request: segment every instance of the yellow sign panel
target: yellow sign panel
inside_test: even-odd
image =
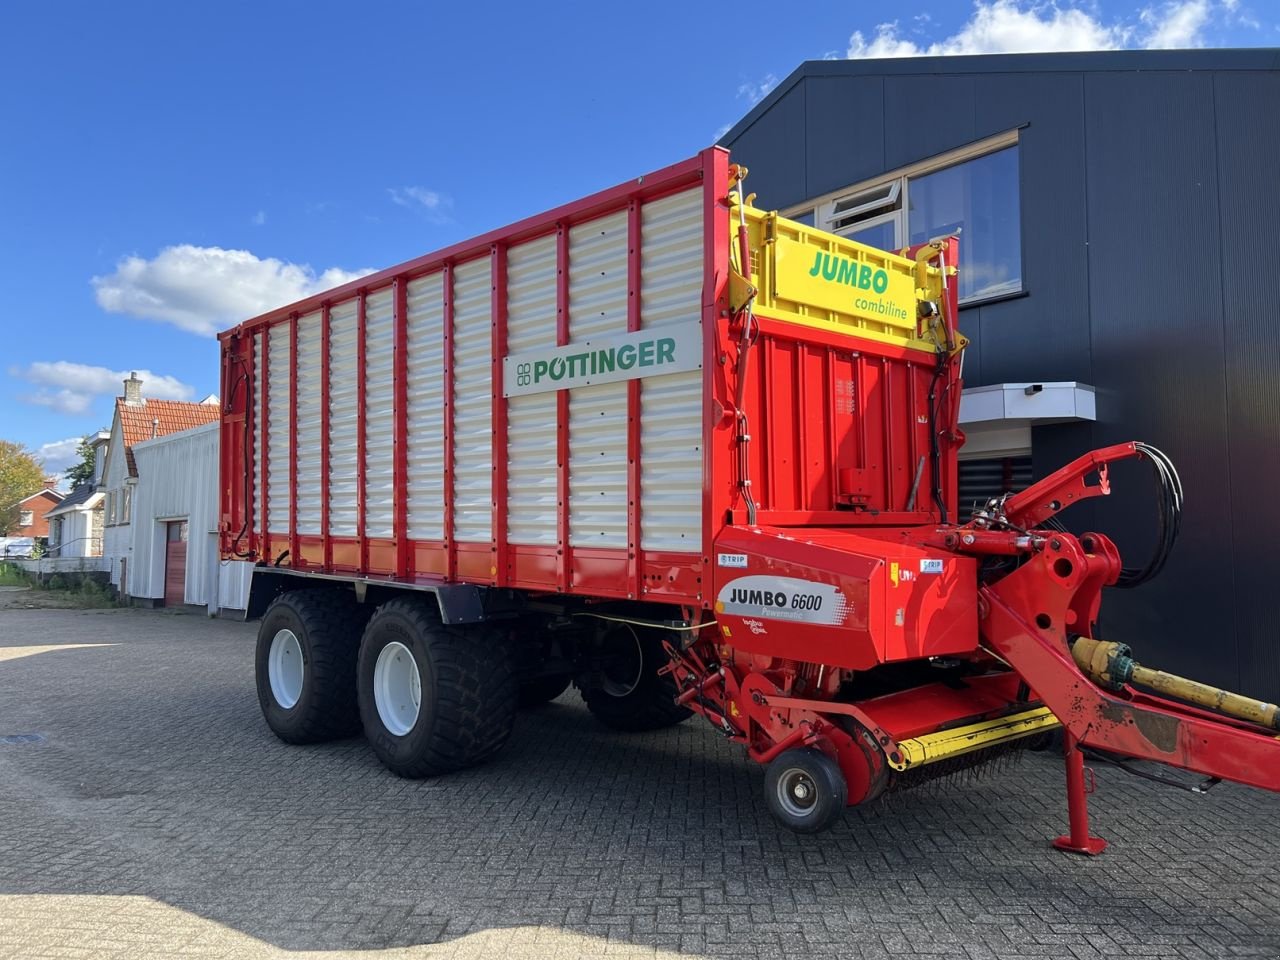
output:
[[[914,332],[917,321],[915,314],[916,298],[913,274],[907,260],[900,265],[888,256],[859,245],[845,243],[833,249],[829,246],[800,242],[779,235],[774,242],[774,288],[778,298]]]

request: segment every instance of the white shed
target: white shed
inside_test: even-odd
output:
[[[217,526],[218,521],[219,425],[217,421],[194,428],[133,444],[138,476],[132,504],[132,547],[129,561],[127,592],[132,597],[164,602],[168,606],[187,604],[208,606],[211,616],[222,610],[245,609],[252,563],[219,560]]]

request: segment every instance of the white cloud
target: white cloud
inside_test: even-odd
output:
[[[289,263],[273,258],[263,259],[246,250],[181,245],[167,247],[151,260],[132,255],[120,261],[114,274],[92,278],[97,301],[104,310],[173,324],[183,330],[207,336],[251,317],[374,272],[367,269],[352,272],[333,267],[317,275],[309,265]]]
[[[972,15],[955,34],[924,45],[901,35],[897,21],[878,24],[870,39],[858,30],[851,35],[847,55],[851,59],[924,56],[943,56],[1030,52],[1083,51],[1134,47],[1161,48],[1201,46],[1204,41],[1203,32],[1219,8],[1228,13],[1235,8],[1232,0],[1215,4],[1208,0],[1178,0],[1143,9],[1136,24],[1117,19],[1105,20],[1102,16],[1074,6],[1030,0],[975,0]]]
[[[738,99],[746,99],[753,108],[778,85],[780,79],[775,75],[770,73],[758,82],[750,81],[743,82],[738,88],[737,95]],[[717,129],[713,135],[713,142],[718,142],[732,127],[734,123],[727,123]],[[835,54],[830,55],[833,59]]]
[[[756,105],[776,87],[779,82],[777,75],[770,73],[758,82],[747,81],[741,84],[738,90],[738,97],[747,99],[752,107]]]
[[[58,412],[74,415],[86,413],[96,397],[121,395],[124,381],[132,371],[115,371],[108,368],[65,361],[37,361],[24,369],[12,368],[10,373],[40,387],[35,393],[22,397],[26,402],[50,408]],[[142,381],[142,395],[158,399],[191,400],[195,393],[195,388],[171,376],[156,374],[141,368],[135,372]]]
[[[260,226],[265,224],[267,219],[265,211],[260,209],[251,218],[251,222],[253,225]]]
[[[406,186],[397,188],[388,188],[388,193],[393,203],[422,213],[433,223],[442,224],[452,222],[449,213],[453,205],[452,199],[447,195],[421,186]]]
[[[1149,8],[1142,11],[1140,18],[1144,26],[1150,31],[1144,42],[1144,46],[1154,49],[1178,49],[1202,45],[1202,33],[1210,18],[1210,3],[1206,0],[1187,0],[1187,2],[1166,4],[1160,11]],[[1229,2],[1223,7],[1229,12],[1234,8]]]
[[[78,437],[74,437],[42,444],[35,452],[35,456],[42,464],[46,475],[62,475],[66,470],[79,461],[77,450],[82,438]],[[65,486],[65,479],[59,486]]]

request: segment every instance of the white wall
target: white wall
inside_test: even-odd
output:
[[[92,524],[93,509],[72,509],[56,518],[62,521],[59,542],[56,548],[59,557],[87,557],[95,555],[95,541]],[[96,502],[92,497],[87,503]]]
[[[244,609],[251,564],[240,562],[223,563],[218,559],[217,538],[219,457],[218,452],[220,425],[216,422],[134,445],[133,449],[139,475],[133,501],[132,528],[132,553],[129,568],[129,593],[134,597],[163,598],[164,590],[166,521],[186,519],[188,523],[185,603],[211,606],[211,613],[220,607]]]
[[[111,518],[108,513],[103,532],[103,556],[109,558],[112,583],[120,588],[120,559],[127,559],[130,569],[134,562],[131,550],[132,539],[131,524],[111,524]],[[118,415],[113,422],[111,436],[107,447],[106,472],[101,484],[104,490],[117,496],[122,492],[125,481],[129,476],[126,452],[123,441]],[[131,583],[133,579],[131,568],[128,573]],[[104,497],[104,510],[109,501]]]

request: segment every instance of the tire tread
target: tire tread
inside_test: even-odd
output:
[[[359,732],[361,725],[356,698],[355,670],[359,636],[370,612],[351,597],[334,590],[321,588],[286,592],[275,599],[262,617],[264,625],[279,606],[288,606],[300,622],[306,635],[310,692],[299,704],[303,711],[287,726],[273,724],[264,702],[263,711],[274,733],[283,741],[294,744],[318,743],[351,736]]]
[[[390,758],[373,743],[383,763],[400,776],[413,779],[439,775],[482,763],[492,757],[508,742],[514,724],[517,700],[517,678],[498,632],[474,624],[463,627],[442,624],[437,611],[416,598],[394,599],[380,606],[366,628],[366,640],[382,616],[397,615],[406,618],[428,649],[438,688],[434,692],[437,707],[427,747],[409,761]],[[362,665],[368,645],[362,642],[360,650]]]

